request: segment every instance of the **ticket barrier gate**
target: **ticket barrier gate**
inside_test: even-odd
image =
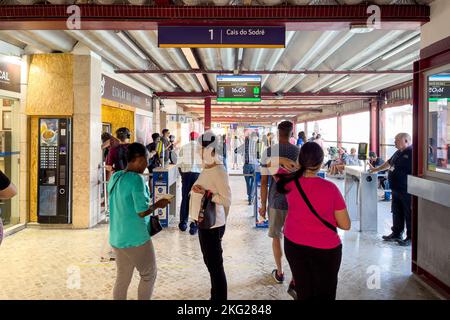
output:
[[[351,221],[359,221],[359,231],[377,231],[377,209],[378,195],[377,197],[378,179],[377,174],[365,172],[362,167],[354,166],[346,166],[345,171],[345,199],[350,217]]]
[[[167,165],[164,167],[158,167],[153,169],[153,173],[151,177],[152,181],[153,195],[153,204],[162,198],[162,195],[169,194],[176,196],[166,208],[159,208],[157,212],[159,216],[160,222],[162,227],[168,227],[170,220],[176,216],[176,208],[177,200],[176,202],[177,186],[177,165]]]

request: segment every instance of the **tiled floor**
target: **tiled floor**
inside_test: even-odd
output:
[[[101,263],[100,258],[103,243],[107,236],[105,224],[89,230],[43,230],[30,228],[6,238],[0,248],[0,299],[111,299],[115,273],[115,262]],[[381,242],[379,234],[350,231],[342,235],[344,248],[337,299],[437,299],[413,278],[410,272],[411,249]],[[229,299],[291,299],[286,292],[287,284],[276,284],[269,274],[274,266],[271,250],[271,242],[267,235],[267,229],[255,229],[251,207],[246,205],[245,186],[243,177],[232,177],[233,203],[223,243],[225,266],[228,279]],[[209,277],[201,255],[197,237],[178,231],[175,224],[154,237],[158,268],[158,274],[153,299],[209,299]],[[138,276],[136,273],[128,294],[130,299],[136,299]],[[380,214],[380,228],[387,229],[389,222],[389,213]],[[374,272],[379,272],[379,289],[374,281]],[[380,202],[380,209],[387,210],[388,204]],[[285,261],[287,279],[290,279],[289,268]]]

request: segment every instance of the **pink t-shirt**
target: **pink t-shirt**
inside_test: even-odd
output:
[[[310,210],[304,201],[295,184],[295,180],[286,185],[286,190],[290,191],[286,195],[288,206],[288,212],[284,227],[284,235],[291,241],[297,244],[322,249],[331,249],[340,245],[341,241],[338,235],[323,224]],[[337,225],[334,213],[336,211],[345,209],[346,205],[341,193],[334,183],[319,177],[301,177],[300,183],[307,197],[318,214],[325,220],[335,226]]]

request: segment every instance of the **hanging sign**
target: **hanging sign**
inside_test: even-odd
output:
[[[125,104],[145,110],[152,112],[152,97],[141,92],[105,75],[102,75],[101,86],[101,92],[102,98]]]
[[[285,36],[286,32],[284,26],[245,27],[233,26],[228,27],[224,26],[158,26],[158,46],[162,48],[172,48],[176,47],[181,48],[285,48]]]
[[[3,90],[16,92],[20,94],[21,65],[18,63],[12,63],[8,61],[7,57],[0,56],[0,89]]]

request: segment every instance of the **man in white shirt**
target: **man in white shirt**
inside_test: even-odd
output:
[[[201,171],[202,166],[201,153],[201,148],[197,140],[200,135],[196,132],[190,132],[190,142],[181,148],[179,154],[179,168],[182,180],[182,199],[180,209],[180,219],[179,228],[182,232],[186,230],[189,217],[189,194]]]

